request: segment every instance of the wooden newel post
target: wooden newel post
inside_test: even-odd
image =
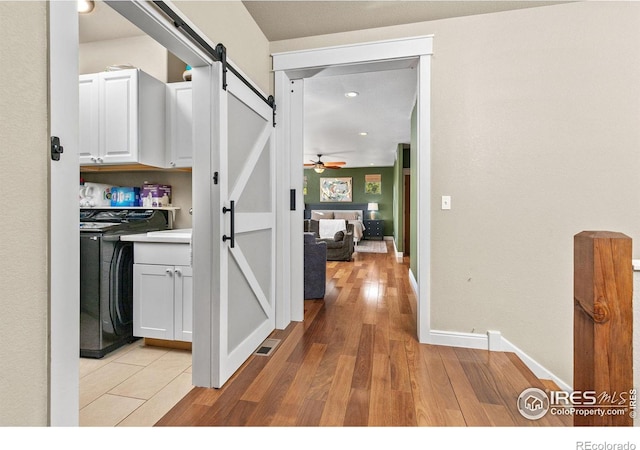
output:
[[[584,231],[574,236],[574,393],[595,392],[586,396],[595,396],[598,404],[592,408],[601,408],[602,414],[574,414],[574,426],[632,426],[630,392],[633,388],[633,354],[632,350],[633,330],[633,316],[632,303],[633,289],[632,240],[624,234],[604,231]],[[588,410],[592,401],[578,397],[580,404],[577,409]],[[607,411],[614,409],[618,412],[625,407],[625,413],[618,415]]]

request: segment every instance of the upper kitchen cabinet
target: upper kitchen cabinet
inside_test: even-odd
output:
[[[126,164],[137,163],[163,168],[165,159],[165,84],[138,69],[127,69],[117,71],[83,75],[79,79],[80,115],[80,164],[85,166],[105,164]]]
[[[192,120],[193,115],[192,98],[192,83],[188,81],[167,84],[166,92],[167,112],[166,122],[167,124],[166,130],[167,134],[166,140],[167,144],[166,151],[166,167],[171,168],[177,168],[192,167],[193,155],[193,143]]]

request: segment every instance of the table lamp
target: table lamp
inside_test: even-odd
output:
[[[368,210],[371,211],[371,219],[374,219],[375,217],[375,211],[378,211],[378,203],[368,203]]]

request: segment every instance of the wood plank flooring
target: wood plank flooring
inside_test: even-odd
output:
[[[515,404],[519,395],[527,387],[548,388],[549,382],[538,379],[514,354],[419,344],[416,337],[416,299],[408,280],[408,260],[397,259],[389,240],[387,254],[355,253],[352,262],[327,262],[327,291],[324,300],[305,300],[305,320],[273,333],[271,337],[283,340],[270,356],[252,356],[222,389],[195,388],[159,421],[156,426],[371,426],[379,427],[456,426],[571,426],[570,419],[549,416],[537,421],[530,421],[521,416]]]

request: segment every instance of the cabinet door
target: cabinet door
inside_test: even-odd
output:
[[[167,167],[192,167],[193,153],[193,139],[192,118],[193,114],[192,99],[192,91],[191,82],[185,82],[181,83],[172,83],[167,85],[167,111],[168,115],[167,120],[167,140],[168,144],[167,151]]]
[[[134,264],[134,336],[171,340],[174,339],[174,266]]]
[[[174,271],[175,277],[175,283],[174,287],[175,291],[175,309],[174,340],[192,342],[192,334],[193,312],[192,308],[193,288],[192,268],[187,266],[176,266]]]
[[[98,158],[98,163],[128,163],[137,161],[138,153],[138,74],[136,69],[111,72],[104,72],[100,74],[100,140],[101,154]]]
[[[98,74],[89,74],[79,76],[79,160],[80,164],[93,164],[97,162],[97,158],[99,154],[99,78]]]

